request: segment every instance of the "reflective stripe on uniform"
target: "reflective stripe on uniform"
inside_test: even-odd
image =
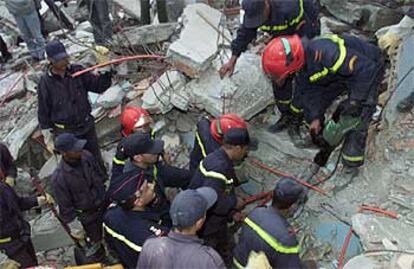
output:
[[[269,245],[276,251],[285,254],[295,254],[299,253],[299,246],[292,246],[294,247],[286,246],[282,245],[281,243],[255,223],[247,217],[246,217],[244,221],[248,226],[252,229]]]
[[[343,153],[342,154],[342,158],[346,160],[346,161],[353,162],[360,162],[364,161],[364,157],[363,155],[361,156],[350,156]]]
[[[195,133],[197,134],[195,134],[197,142],[201,150],[203,158],[205,158],[207,156],[205,148],[202,142],[201,137],[200,137],[198,132]]]
[[[259,30],[266,31],[282,31],[287,29],[292,26],[301,22],[304,16],[304,0],[299,0],[299,14],[289,22],[284,23],[286,24],[280,25],[276,25],[270,26],[264,25],[259,27]]]
[[[150,134],[151,139],[153,139],[154,141],[155,137],[155,133],[156,133],[155,129],[151,129]]]
[[[115,157],[114,156],[113,161],[114,163],[118,165],[125,165],[126,161],[127,160],[121,160]]]
[[[124,243],[130,248],[137,252],[141,252],[142,248],[142,247],[132,242],[125,238],[125,236],[118,233],[113,230],[107,226],[103,222],[103,227],[106,232],[114,238]]]
[[[281,104],[288,105],[290,104],[292,100],[291,99],[287,100],[282,100],[276,99],[276,102]]]
[[[60,129],[65,129],[65,126],[62,124],[60,124],[54,123],[55,126]]]
[[[241,265],[235,257],[233,257],[233,264],[234,264],[236,268],[240,269],[244,269],[244,266]]]
[[[339,56],[333,66],[329,68],[325,67],[321,71],[317,72],[310,76],[309,80],[313,83],[321,79],[329,74],[329,72],[334,73],[336,73],[340,67],[341,67],[345,60],[347,51],[346,53],[345,41],[337,35],[328,35],[320,37],[323,38],[328,39],[337,44],[339,49]]]
[[[291,103],[289,107],[292,112],[297,113],[302,113],[303,111],[304,110],[296,107]]]
[[[154,182],[157,182],[158,170],[158,169],[155,164],[153,167],[153,178]]]
[[[233,184],[233,179],[226,179],[228,178],[224,175],[220,173],[213,171],[208,171],[204,168],[203,163],[203,161],[201,161],[199,167],[200,171],[204,176],[213,178],[223,180],[226,185],[230,185]]]
[[[12,237],[9,237],[5,238],[0,238],[0,243],[8,243],[12,241]]]

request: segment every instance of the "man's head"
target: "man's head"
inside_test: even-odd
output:
[[[230,129],[235,128],[247,128],[247,124],[244,119],[237,115],[238,114],[233,114],[229,113],[231,114],[225,114],[216,118],[211,121],[210,126],[210,130],[212,135],[215,140],[221,144],[223,143],[223,140],[224,136]]]
[[[247,128],[232,128],[224,135],[223,142],[223,147],[230,159],[234,162],[240,162],[244,160],[247,156],[249,150],[254,150],[256,144],[256,140],[250,138]]]
[[[53,69],[60,72],[64,72],[69,64],[69,57],[64,46],[60,41],[56,40],[51,40],[53,41],[48,42],[45,49],[48,59],[52,65]]]
[[[247,28],[257,28],[262,25],[267,21],[269,20],[271,13],[271,0],[243,0],[242,4],[242,8],[244,12],[244,16],[243,25]]]
[[[302,199],[306,197],[307,193],[306,189],[302,186],[293,180],[289,178],[284,177],[278,181],[275,188],[273,192],[273,197],[272,206],[279,209],[288,211],[290,207]]]
[[[149,113],[144,109],[140,107],[132,106],[127,106],[124,110],[121,115],[122,135],[125,137],[133,133],[139,132],[144,133],[150,133],[153,121]]]
[[[186,190],[179,193],[174,199],[171,205],[170,210],[170,215],[173,225],[179,232],[183,232],[191,234],[195,234],[199,230],[201,229],[204,223],[208,209],[213,206],[217,199],[217,194],[212,188],[208,187],[202,187],[194,190],[190,189]]]
[[[150,134],[138,133],[134,133],[125,138],[123,145],[123,149],[125,154],[129,157],[134,164],[140,167],[145,168],[149,167],[150,165],[154,164],[158,161],[159,155],[163,152],[164,148],[164,141],[156,139],[154,140],[151,139]]]
[[[64,160],[70,164],[75,164],[73,165],[79,164],[82,158],[82,151],[86,145],[87,141],[83,139],[78,139],[74,134],[68,133],[64,133],[59,135],[58,135],[55,140],[55,149],[61,153],[63,157]]]
[[[140,175],[139,177],[133,178],[128,179],[120,188],[111,193],[111,197],[118,205],[127,210],[139,210],[143,211],[147,206],[153,202],[156,196],[154,189],[155,185],[153,182],[148,182],[144,177]]]

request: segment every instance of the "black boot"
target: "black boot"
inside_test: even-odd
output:
[[[268,130],[268,131],[272,133],[276,133],[280,132],[285,129],[290,125],[292,118],[292,117],[290,113],[283,113],[277,122],[269,127]]]

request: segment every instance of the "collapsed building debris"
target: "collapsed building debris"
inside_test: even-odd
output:
[[[266,109],[273,101],[271,83],[261,70],[260,56],[245,52],[240,58],[233,76],[222,80],[217,71],[222,63],[229,57],[228,45],[232,35],[225,27],[224,14],[204,4],[195,4],[185,8],[181,23],[154,24],[145,26],[130,26],[114,35],[114,44],[123,44],[114,49],[130,56],[133,49],[155,43],[167,57],[169,65],[158,68],[157,72],[145,73],[142,63],[127,67],[125,73],[116,75],[113,86],[100,96],[91,95],[97,122],[97,131],[106,164],[110,168],[117,142],[121,139],[119,117],[120,111],[129,101],[141,105],[155,115],[157,136],[164,140],[174,163],[182,168],[188,165],[188,153],[193,144],[195,124],[202,117],[208,114],[216,116],[226,113],[236,113],[250,121],[251,132],[260,142],[258,151],[250,154],[250,159],[236,170],[240,178],[248,181],[240,186],[243,195],[251,195],[272,189],[280,177],[254,164],[251,160],[258,160],[270,168],[279,170],[288,175],[296,176],[316,153],[315,149],[297,148],[286,133],[274,135],[266,131],[266,126],[276,118],[272,109]],[[414,37],[411,26],[402,22],[396,26],[389,25],[400,21],[401,14],[397,11],[374,4],[322,0],[321,4],[337,18],[324,15],[321,19],[323,33],[331,32],[338,33],[356,31],[355,27],[372,33],[383,26],[390,26],[376,32],[379,38],[392,31],[397,37],[396,44],[389,49],[391,64],[389,75],[388,91],[382,97],[380,113],[382,120],[373,124],[367,162],[358,177],[353,179],[343,190],[334,190],[335,185],[344,178],[334,156],[317,177],[322,179],[317,188],[327,191],[327,195],[311,191],[309,199],[301,215],[292,221],[298,226],[303,248],[303,256],[317,258],[323,268],[335,268],[349,227],[319,207],[321,203],[329,203],[346,222],[350,223],[360,238],[352,238],[344,259],[344,269],[373,268],[380,265],[388,269],[393,262],[402,268],[404,264],[412,264],[412,254],[400,255],[387,253],[386,256],[364,254],[351,258],[356,255],[377,249],[413,250],[413,245],[408,236],[412,232],[414,223],[413,188],[414,138],[411,131],[414,126],[414,119],[411,114],[403,115],[396,113],[396,105],[413,90],[414,81],[413,63]],[[28,166],[28,153],[32,148],[32,134],[37,128],[35,87],[38,70],[13,72],[9,70],[0,75],[0,118],[2,123],[0,134],[15,158]],[[43,262],[74,264],[68,247],[71,243],[51,216],[49,211],[32,220],[34,243]],[[75,31],[65,37],[59,30],[55,35],[62,36],[68,51],[74,58],[84,60],[88,67],[96,64],[96,58],[86,59],[86,55],[92,54],[89,44],[93,43],[92,28],[88,21],[77,25]],[[400,218],[396,220],[375,216],[370,212],[358,213],[358,209],[362,203],[375,204],[399,214]],[[47,181],[56,166],[59,156],[45,154],[39,177]],[[139,19],[140,11],[129,1],[115,0],[116,4],[123,7],[129,16]],[[17,34],[12,33],[6,40],[14,45]],[[327,231],[337,233],[335,240],[328,237]],[[23,48],[13,48],[20,58]]]

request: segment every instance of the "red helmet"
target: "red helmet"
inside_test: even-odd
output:
[[[280,81],[284,79],[289,75],[299,70],[303,67],[305,59],[304,48],[301,39],[297,34],[292,36],[283,36],[275,38],[266,46],[263,52],[262,57],[262,65],[264,72],[273,77],[276,81]]]
[[[223,139],[223,136],[229,129],[234,128],[247,128],[247,124],[242,118],[235,114],[226,114],[224,115],[219,117],[211,121],[210,127],[211,133],[215,140],[221,143]]]
[[[147,126],[152,123],[152,120],[148,112],[144,109],[140,107],[131,106],[127,106],[124,110],[121,115],[121,123],[123,128],[122,131],[122,135],[126,137],[127,136],[132,133],[134,129],[142,128]]]

